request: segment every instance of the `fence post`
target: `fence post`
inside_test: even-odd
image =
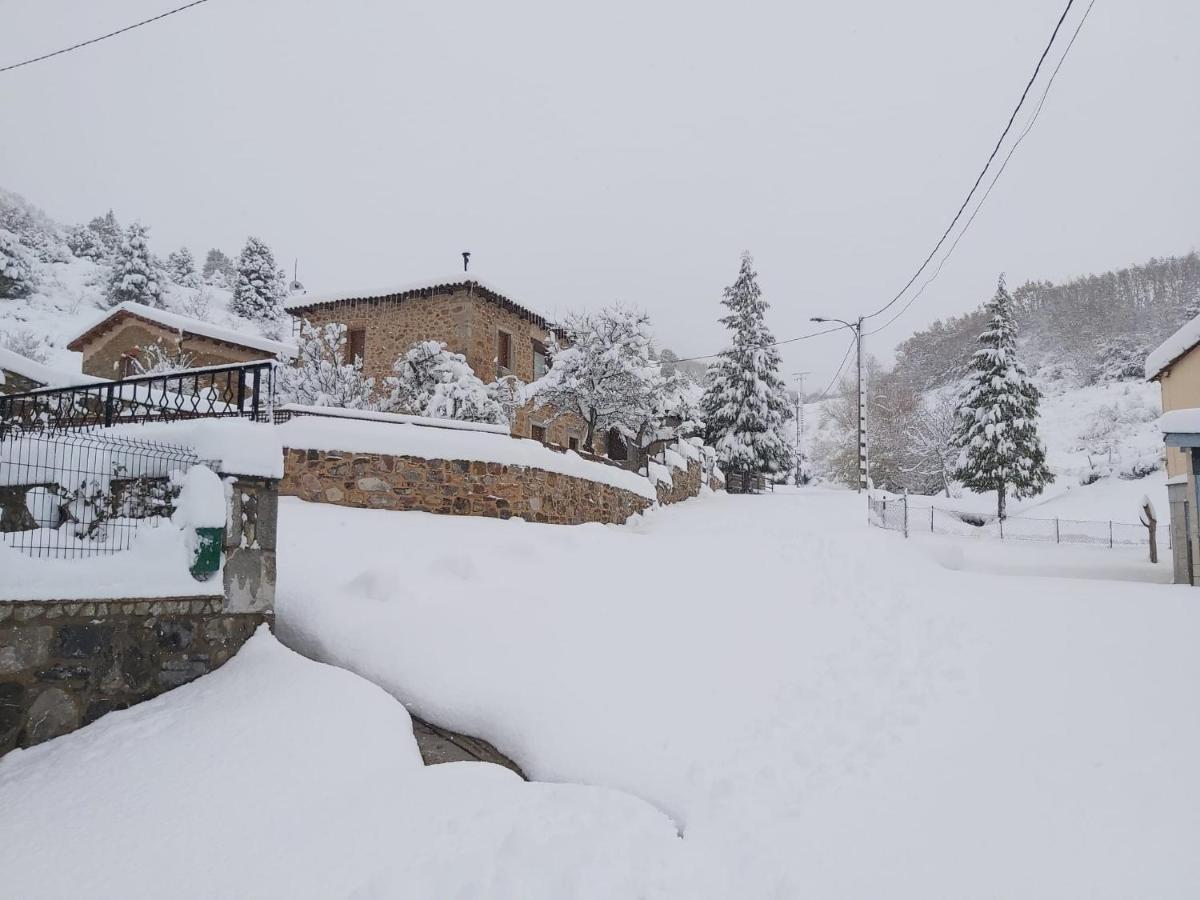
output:
[[[903,516],[903,528],[904,536],[907,540],[909,534],[908,495],[908,491],[906,487],[904,494],[903,503],[904,503]]]
[[[1057,516],[1055,519],[1055,532],[1056,544],[1060,543],[1060,534],[1059,519]]]
[[[1003,540],[1004,538],[1004,521],[1003,517],[998,518],[999,524],[999,529],[1000,539]]]
[[[1113,524],[1111,520],[1109,520],[1109,546],[1111,550],[1113,547]]]
[[[935,508],[931,506],[930,509],[930,534],[934,533],[934,516]]]
[[[112,426],[113,412],[113,397],[114,385],[109,384],[105,389],[104,412],[104,422],[106,428]]]

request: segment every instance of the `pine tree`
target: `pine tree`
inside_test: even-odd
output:
[[[710,380],[702,401],[707,442],[716,448],[720,464],[726,473],[739,472],[745,476],[787,468],[791,451],[781,433],[781,426],[790,416],[790,406],[784,383],[779,374],[780,356],[764,318],[768,304],[762,298],[751,256],[744,253],[736,282],[725,289],[722,303],[730,312],[719,320],[732,332],[732,346],[722,352],[710,369]]]
[[[251,236],[247,240],[238,260],[236,281],[230,306],[232,312],[245,318],[260,322],[276,320],[282,317],[282,301],[286,292],[283,285],[270,248],[258,238]]]
[[[200,284],[199,276],[196,271],[194,258],[188,247],[184,246],[168,255],[167,261],[167,269],[171,278],[175,283],[185,287],[198,288]]]
[[[204,281],[211,284],[215,276],[219,274],[224,281],[223,287],[233,283],[236,277],[236,272],[232,260],[220,250],[214,248],[207,252],[201,275]]]
[[[147,241],[148,228],[136,222],[129,226],[125,238],[114,256],[106,293],[111,305],[131,301],[162,308],[162,291],[161,274],[149,249]]]
[[[116,218],[111,208],[104,216],[93,218],[86,227],[95,234],[103,250],[102,258],[111,259],[118,253],[125,238],[125,233]]]
[[[997,491],[997,513],[1000,520],[1006,516],[1006,499],[1009,494],[1018,499],[1039,494],[1054,477],[1045,464],[1045,451],[1037,431],[1039,392],[1016,357],[1016,328],[1012,301],[1001,275],[994,298],[984,307],[990,322],[978,339],[981,346],[972,356],[966,382],[958,404],[954,445],[959,451],[955,476],[967,487],[978,492]]]
[[[37,284],[37,278],[31,254],[14,233],[4,228],[0,228],[0,299],[14,298],[26,296],[34,290]]]

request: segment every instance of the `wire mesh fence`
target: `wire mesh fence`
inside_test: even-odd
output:
[[[1150,532],[1144,524],[1102,520],[1087,520],[1018,516],[1001,519],[995,514],[968,512],[912,503],[905,497],[868,497],[870,525],[904,533],[927,533],[992,538],[1002,540],[1113,547],[1122,546],[1147,546],[1150,542]],[[1170,547],[1170,534],[1167,528],[1167,546]]]
[[[11,430],[0,438],[0,543],[30,556],[71,559],[127,551],[139,529],[158,526],[169,518],[178,490],[173,474],[202,461],[189,448],[128,437],[92,432]]]

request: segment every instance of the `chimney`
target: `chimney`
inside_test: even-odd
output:
[[[470,251],[462,251],[463,263],[463,271],[467,272],[469,268],[469,264],[471,253]]]

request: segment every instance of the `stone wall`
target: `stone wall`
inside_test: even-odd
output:
[[[14,748],[31,746],[81,727],[112,710],[126,708],[216,669],[233,655],[260,624],[273,622],[278,486],[274,480],[236,476],[225,531],[222,593],[210,597],[0,602],[0,756]]]
[[[702,478],[702,469],[698,460],[689,460],[686,471],[674,468],[670,470],[673,477],[672,485],[668,486],[661,482],[656,485],[659,503],[664,504],[670,504],[679,502],[699,495]]]
[[[110,711],[126,708],[208,673],[226,662],[269,615],[226,614],[222,597],[124,601],[32,601],[0,604],[0,756],[17,747],[28,747],[84,726]]]
[[[6,369],[0,369],[0,390],[0,395],[21,393],[36,390],[45,386],[41,383]]]
[[[291,449],[285,450],[285,475],[279,486],[280,495],[351,507],[422,511],[450,515],[471,515],[504,519],[520,517],[529,521],[555,524],[620,523],[651,505],[651,501],[635,493],[601,483],[536,468],[475,461],[431,459],[368,453]]]

